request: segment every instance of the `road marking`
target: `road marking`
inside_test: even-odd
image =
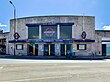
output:
[[[43,78],[45,77],[37,78],[25,79],[16,80],[4,81],[1,82],[24,82],[29,81],[38,80],[49,79],[62,78],[69,77],[73,77],[71,76],[57,76],[53,77],[49,76],[51,77],[47,77]]]

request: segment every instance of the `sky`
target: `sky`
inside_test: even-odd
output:
[[[38,16],[55,15],[82,15],[84,14],[86,16],[95,16],[95,29],[98,30],[110,30],[110,0],[11,0],[15,6],[16,8],[17,13],[16,16],[17,18],[33,16]],[[0,0],[0,29],[4,29],[5,32],[10,31],[10,19],[13,19],[14,18],[13,11],[13,7],[9,2],[9,0]]]

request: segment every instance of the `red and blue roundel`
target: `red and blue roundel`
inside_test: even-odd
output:
[[[19,39],[20,37],[20,35],[16,32],[15,31],[14,38],[15,39]]]
[[[47,28],[46,29],[44,32],[46,36],[51,37],[55,34],[55,30],[54,32],[53,28],[49,28],[51,27]]]
[[[84,30],[81,35],[82,39],[85,39],[86,37],[86,32]]]

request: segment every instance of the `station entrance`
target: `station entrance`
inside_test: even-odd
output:
[[[41,52],[41,50],[42,50],[43,56],[56,56],[59,52],[59,56],[63,56],[70,55],[72,52],[72,44],[58,44],[60,46],[56,47],[57,44],[55,44],[48,43],[46,44],[42,44],[42,48],[43,49],[37,49],[39,48],[39,44],[34,44],[32,45],[28,44],[28,51],[29,55],[38,56],[41,54],[37,52]],[[41,46],[41,45],[40,44],[40,46]]]

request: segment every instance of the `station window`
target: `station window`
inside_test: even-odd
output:
[[[23,50],[23,44],[16,44],[16,50]]]
[[[37,26],[33,27],[28,27],[28,39],[39,39],[39,27]]]
[[[70,24],[69,26],[65,25],[61,25],[60,28],[60,39],[71,39],[72,37],[72,26]]]
[[[87,49],[87,45],[85,44],[77,44],[77,50],[86,50]]]

